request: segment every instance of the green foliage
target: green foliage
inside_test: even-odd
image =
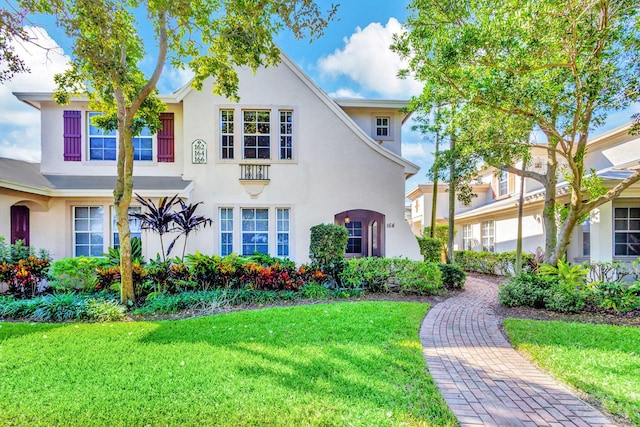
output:
[[[85,315],[88,320],[101,322],[112,321],[118,321],[123,319],[126,311],[126,307],[118,303],[117,301],[109,299],[86,299],[86,311]]]
[[[345,267],[340,276],[341,282],[346,290],[353,289],[360,289],[372,292],[396,292],[418,294],[436,294],[442,290],[442,276],[437,263],[422,262],[399,258],[388,258],[364,257],[362,258],[351,258],[345,263]]]
[[[424,234],[421,236],[416,238],[419,244],[420,252],[423,256],[425,262],[434,262],[439,263],[441,260],[443,245],[439,238],[431,238]]]
[[[465,282],[466,278],[466,274],[463,269],[456,264],[439,264],[439,267],[442,274],[442,282],[446,289],[463,289]]]
[[[321,299],[327,299],[330,294],[330,290],[322,285],[314,283],[310,283],[303,286],[300,291],[303,298],[316,300]]]
[[[131,256],[132,262],[137,262],[144,265],[145,261],[142,252],[142,243],[140,238],[136,237],[131,237]],[[112,266],[119,265],[121,260],[120,253],[120,247],[116,248],[112,248],[108,248],[108,252],[103,254],[107,259]]]
[[[101,321],[113,321],[122,319],[126,310],[124,306],[120,305],[114,300],[98,296],[94,297],[70,292],[68,293],[56,293],[30,299],[0,298],[0,318],[17,319],[29,319],[44,322],[60,322],[76,320]]]
[[[546,297],[549,290],[556,286],[559,280],[557,277],[547,276],[543,276],[528,272],[521,272],[521,273],[508,279],[499,287],[498,298],[500,303],[506,306],[512,307],[523,306],[537,308],[544,308],[546,305]]]
[[[601,282],[594,284],[591,288],[593,301],[600,309],[617,311],[625,313],[634,310],[640,309],[640,283],[636,282],[632,284],[627,284],[623,282]]]
[[[322,224],[311,227],[310,242],[310,258],[313,266],[319,269],[333,280],[337,279],[343,267],[345,251],[348,240],[348,233],[345,227],[331,224]]]
[[[466,251],[455,251],[455,263],[465,271],[470,272],[475,272],[483,274],[508,276],[515,272],[516,258],[516,252],[512,251],[496,253],[485,251],[475,251],[470,250]],[[526,268],[531,265],[534,255],[522,253],[522,267]]]
[[[80,257],[63,258],[54,262],[49,269],[49,282],[51,287],[60,292],[67,292],[73,290],[91,291],[95,290],[99,282],[97,269],[102,268],[106,268],[110,261],[103,258],[78,256]]]
[[[537,273],[541,275],[557,276],[561,282],[565,284],[568,287],[577,287],[585,285],[587,277],[589,273],[589,269],[581,264],[572,265],[563,259],[558,260],[557,267],[552,265],[544,264],[538,268]]]

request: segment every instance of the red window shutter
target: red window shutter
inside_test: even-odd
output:
[[[81,161],[82,146],[81,139],[82,116],[80,111],[64,111],[63,115],[64,125],[64,161]]]
[[[161,130],[157,133],[158,149],[158,155],[157,162],[174,162],[174,113],[160,113],[160,119],[162,126]]]

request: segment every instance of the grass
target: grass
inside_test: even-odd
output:
[[[536,362],[562,380],[598,399],[609,412],[619,416],[628,417],[636,426],[640,426],[640,328],[636,327],[508,319],[503,323],[513,345],[530,355]]]
[[[457,425],[427,371],[418,337],[418,328],[427,308],[426,304],[389,302],[340,303],[265,309],[176,321],[87,324],[50,324],[0,323],[0,425],[88,425],[131,426],[154,425],[227,425],[334,426]]]

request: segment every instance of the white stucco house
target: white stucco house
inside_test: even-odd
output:
[[[401,156],[401,127],[408,115],[400,110],[407,102],[390,100],[333,100],[284,54],[278,67],[257,70],[239,69],[240,85],[238,104],[212,93],[212,80],[199,93],[188,85],[163,98],[168,107],[161,117],[163,128],[157,135],[144,134],[135,139],[134,191],[147,198],[178,195],[187,202],[203,202],[197,213],[213,219],[214,225],[189,237],[187,252],[198,251],[209,254],[252,254],[256,251],[305,263],[308,259],[311,226],[323,223],[346,225],[350,235],[347,256],[405,256],[420,260],[418,246],[405,219],[404,181],[420,169]],[[90,124],[92,114],[85,100],[78,99],[63,107],[52,102],[51,93],[14,93],[17,98],[41,111],[41,164],[0,158],[0,235],[8,240],[25,239],[33,246],[49,250],[54,258],[81,255],[98,255],[118,242],[112,199],[116,169],[116,137]],[[160,251],[158,236],[138,229],[134,231],[142,236],[144,256],[153,258]]]
[[[474,192],[478,195],[468,207],[457,202],[455,210],[456,238],[456,249],[473,250],[485,250],[495,252],[514,251],[516,247],[518,207],[521,177],[505,172],[497,172],[492,167],[481,171],[481,179],[479,184],[474,185]],[[614,200],[603,205],[591,212],[589,219],[574,231],[567,253],[567,260],[574,262],[593,261],[636,261],[640,255],[640,183],[635,183]],[[640,136],[629,134],[630,123],[588,140],[588,152],[585,161],[585,170],[594,169],[606,187],[610,188],[627,177],[640,166]],[[524,187],[523,222],[523,251],[534,253],[538,247],[544,248],[545,232],[542,221],[544,190],[539,182],[525,178]],[[414,234],[419,235],[425,226],[430,226],[433,184],[426,183],[419,185],[407,193],[407,198],[411,200],[411,217],[409,221]],[[438,223],[447,223],[448,207],[447,184],[440,184],[438,191],[436,219]],[[528,167],[538,172],[546,170],[544,154],[534,153],[533,163]],[[560,202],[569,194],[566,182],[560,182],[558,186],[558,196]]]

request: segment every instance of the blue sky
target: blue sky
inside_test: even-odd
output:
[[[397,99],[407,99],[420,92],[420,85],[415,81],[397,79],[396,74],[401,67],[400,59],[388,49],[393,34],[401,31],[401,25],[408,15],[407,0],[343,0],[338,9],[337,20],[330,23],[323,36],[312,43],[304,40],[299,41],[284,33],[277,38],[277,43],[320,87],[332,96]],[[64,70],[66,59],[63,51],[69,52],[69,43],[61,32],[49,22],[35,19],[33,24],[42,25],[43,29],[34,29],[41,44],[52,47],[61,46],[58,50],[48,52],[28,46],[16,46],[16,50],[26,60],[33,73],[16,76],[12,81],[0,86],[0,156],[39,162],[40,125],[39,112],[17,100],[10,92],[51,91],[53,87],[53,75]],[[431,164],[433,145],[424,141],[422,136],[410,131],[410,123],[406,123],[403,132],[403,156],[422,167],[421,171],[407,183],[407,190],[427,180],[426,173]],[[166,68],[158,87],[162,93],[171,93],[189,80],[189,73]],[[610,116],[606,126],[596,133],[619,126],[629,121],[630,111]],[[330,7],[332,1],[318,0],[325,9]]]

